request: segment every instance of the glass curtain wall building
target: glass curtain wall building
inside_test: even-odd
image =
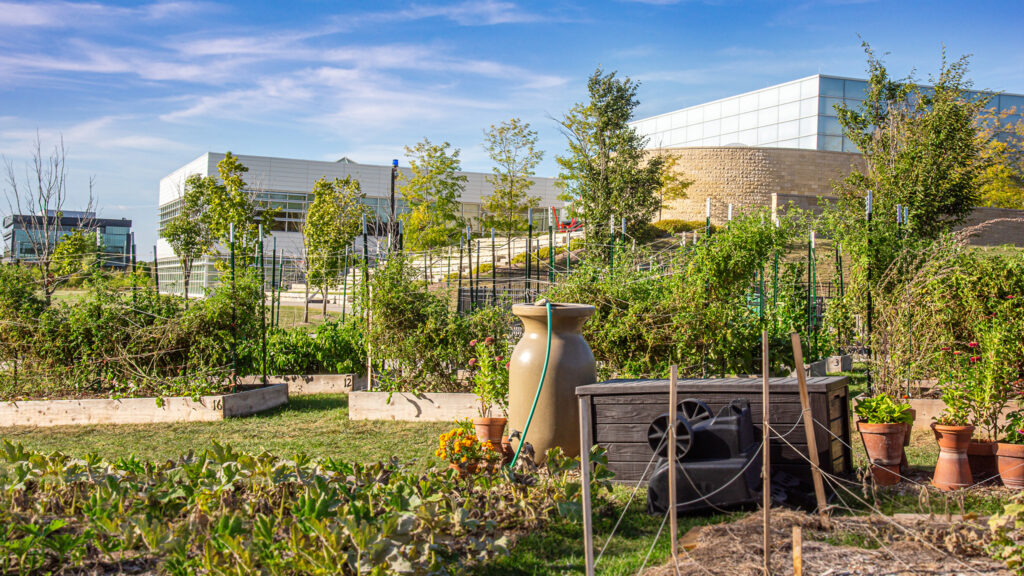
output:
[[[125,268],[131,263],[131,233],[132,221],[127,219],[97,218],[94,212],[61,211],[59,219],[54,211],[50,211],[46,218],[50,220],[48,245],[52,248],[65,237],[78,231],[82,231],[88,234],[99,232],[103,250],[102,265],[114,268]],[[18,214],[5,217],[3,222],[4,258],[7,262],[30,262],[36,259],[34,244],[36,239],[43,235],[43,216]]]
[[[358,164],[346,158],[333,162],[244,155],[236,155],[239,161],[250,170],[243,177],[249,187],[262,201],[280,210],[278,217],[271,225],[272,235],[265,243],[268,268],[271,257],[270,251],[276,239],[279,256],[283,258],[286,283],[301,281],[302,274],[298,266],[304,252],[301,230],[306,211],[313,200],[312,190],[316,180],[350,177],[358,181],[366,197],[363,201],[374,215],[377,222],[384,223],[390,220],[391,166]],[[206,153],[161,179],[159,195],[159,229],[180,212],[184,182],[192,174],[217,176],[217,163],[225,157],[220,153]],[[462,214],[476,232],[482,232],[480,221],[483,200],[493,192],[485,173],[463,172],[467,180],[461,203]],[[156,246],[161,291],[179,294],[183,287],[180,267],[171,247],[161,238]],[[218,274],[213,262],[226,254],[226,247],[219,246],[220,256],[195,262],[190,283],[190,296],[201,296],[218,281]],[[554,179],[535,177],[529,194],[540,199],[540,207],[563,207]],[[407,207],[401,196],[402,178],[412,175],[407,168],[399,167],[401,174],[395,188],[396,214],[406,213]],[[371,238],[369,243],[371,252],[377,240]],[[361,251],[361,238],[356,243]]]
[[[841,103],[855,108],[864,98],[867,88],[867,80],[823,75],[808,77],[635,121],[631,124],[640,134],[649,138],[648,148],[663,148],[729,146],[770,147],[857,153],[857,149],[851,141],[844,137],[834,106]],[[991,106],[998,112],[1015,111],[1007,118],[1010,122],[1019,121],[1024,113],[1024,95],[972,92],[977,96],[984,94],[992,97]]]

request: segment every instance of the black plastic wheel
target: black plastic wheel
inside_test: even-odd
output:
[[[704,402],[698,399],[688,398],[682,401],[678,406],[679,411],[689,422],[691,426],[695,425],[706,420],[712,419],[713,415],[709,406]]]
[[[662,414],[653,420],[648,430],[648,444],[660,457],[667,458],[668,454],[668,430],[669,414]],[[693,430],[686,417],[679,413],[676,420],[676,452],[675,456],[678,461],[687,454],[691,447]]]

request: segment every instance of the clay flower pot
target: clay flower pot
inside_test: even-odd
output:
[[[903,453],[903,441],[906,431],[906,425],[901,423],[890,423],[880,424],[857,421],[857,427],[862,437],[871,467],[872,476],[877,484],[881,486],[889,486],[897,484],[900,480],[899,472]]]
[[[974,429],[972,425],[958,426],[953,426],[934,423],[930,426],[939,445],[940,450],[933,477],[932,484],[942,490],[953,490],[970,486],[972,482],[972,478],[967,453]]]
[[[507,420],[506,418],[496,418],[482,417],[473,419],[473,423],[476,436],[481,443],[486,442],[490,442],[496,447],[500,446]]]
[[[916,419],[916,410],[912,408],[907,411],[910,416],[910,423],[905,424],[906,432],[903,444],[904,448],[905,447],[910,445],[911,438],[911,434],[913,427],[914,422]]]
[[[996,447],[997,465],[1000,476],[1004,485],[1011,488],[1020,489],[1024,489],[1024,445],[1004,443],[999,442]]]
[[[967,455],[970,468],[974,482],[979,482],[993,479],[997,473],[996,443],[992,441],[972,439],[968,447]]]

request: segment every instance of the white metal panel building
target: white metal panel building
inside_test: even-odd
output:
[[[297,280],[294,262],[302,257],[303,247],[300,226],[312,197],[312,189],[317,180],[351,177],[359,182],[367,205],[376,214],[379,221],[386,221],[390,212],[391,166],[358,164],[346,158],[333,162],[244,155],[236,155],[240,163],[249,169],[244,178],[248,188],[254,191],[268,204],[281,210],[273,226],[272,236],[266,242],[267,260],[275,240],[278,251],[286,260],[286,272]],[[201,176],[218,175],[217,166],[225,154],[208,152],[172,172],[159,182],[160,227],[178,213],[186,179],[195,173]],[[463,172],[467,179],[462,201],[463,215],[478,231],[482,200],[494,190],[487,182],[485,173]],[[157,253],[161,292],[179,293],[182,289],[181,271],[173,251],[164,239],[159,239]],[[217,271],[213,265],[214,257],[195,263],[189,291],[190,295],[201,296],[217,282]],[[530,194],[539,198],[541,207],[562,207],[553,178],[536,177]],[[405,209],[400,195],[401,175],[396,188],[396,210],[400,213]],[[407,168],[400,168],[404,176],[411,175]],[[370,249],[375,248],[375,239],[370,239]],[[361,238],[356,242],[361,251]]]

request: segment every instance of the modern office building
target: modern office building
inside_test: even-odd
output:
[[[363,201],[380,222],[389,221],[392,178],[392,166],[359,164],[347,158],[333,162],[244,155],[237,155],[238,161],[249,169],[244,178],[249,189],[270,206],[279,208],[280,212],[272,227],[272,235],[266,243],[268,252],[274,244],[285,260],[285,273],[296,281],[300,277],[294,263],[302,257],[303,247],[301,228],[305,213],[312,200],[312,190],[316,180],[350,177],[358,181],[366,197]],[[160,228],[179,212],[185,180],[191,175],[218,175],[217,166],[225,154],[208,152],[204,154],[161,179],[159,192]],[[484,173],[463,172],[467,179],[462,198],[462,214],[478,232],[483,199],[493,192]],[[172,249],[162,238],[156,246],[161,290],[165,292],[180,292],[182,288],[181,272]],[[206,258],[194,264],[190,287],[190,295],[200,296],[217,282],[217,272],[214,266],[215,258]],[[562,207],[554,179],[536,177],[529,193],[540,199],[540,206]],[[406,210],[400,191],[400,179],[396,187],[396,212],[400,214]],[[411,174],[407,169],[399,167],[405,177]],[[376,240],[370,239],[370,250],[374,248]]]
[[[33,262],[37,257],[34,247],[34,239],[41,237],[45,229],[49,229],[49,244],[52,248],[66,236],[80,230],[88,233],[99,232],[104,255],[100,262],[105,266],[116,268],[126,268],[131,261],[131,234],[132,220],[124,219],[97,218],[95,212],[62,211],[58,214],[54,211],[48,211],[46,216],[47,222],[42,215],[27,215],[21,214],[5,216],[3,223],[4,257],[5,262]]]
[[[638,120],[632,124],[640,134],[648,138],[648,148],[676,156],[678,169],[694,182],[688,190],[688,198],[675,203],[663,213],[663,218],[704,219],[706,198],[712,198],[712,218],[717,221],[725,220],[729,202],[737,207],[770,205],[770,194],[815,198],[832,195],[831,182],[844,176],[863,161],[852,141],[844,137],[834,106],[840,103],[855,107],[864,99],[867,88],[866,80],[823,75],[815,75],[804,78]],[[990,105],[999,112],[1014,111],[1007,121],[1019,121],[1024,113],[1024,94],[985,94],[991,97]]]

